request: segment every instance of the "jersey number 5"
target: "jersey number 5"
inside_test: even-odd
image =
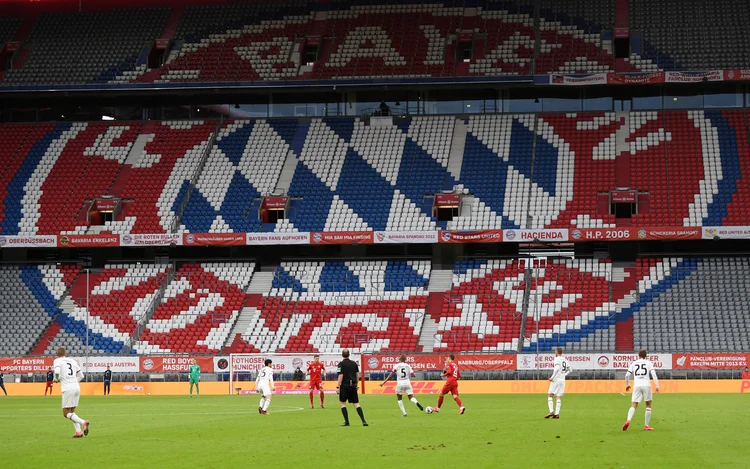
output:
[[[400,378],[401,380],[405,380],[407,377],[407,373],[405,368],[401,368],[400,371]]]

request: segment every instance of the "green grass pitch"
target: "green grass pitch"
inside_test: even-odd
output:
[[[643,407],[639,408],[630,430],[621,432],[629,404],[629,396],[613,395],[570,395],[565,397],[560,420],[543,420],[548,408],[546,396],[462,395],[467,412],[461,417],[453,400],[447,400],[440,414],[426,415],[407,402],[408,418],[401,417],[394,396],[362,396],[361,401],[371,427],[363,428],[350,406],[351,428],[341,428],[342,417],[335,399],[329,399],[327,408],[310,410],[307,396],[275,396],[268,417],[257,414],[257,396],[82,397],[77,414],[92,421],[90,436],[75,441],[72,423],[61,416],[60,397],[0,397],[3,431],[0,440],[0,462],[8,468],[141,468],[218,468],[306,466],[325,467],[456,467],[462,469],[501,467],[649,468],[654,467],[748,467],[750,455],[747,432],[750,427],[748,395],[656,395],[652,422],[655,432],[643,432]],[[436,396],[417,396],[423,405],[436,406]]]

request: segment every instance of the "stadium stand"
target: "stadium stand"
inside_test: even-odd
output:
[[[398,351],[416,351],[427,302],[427,286],[430,275],[430,263],[426,261],[328,261],[324,262],[285,262],[278,268],[269,294],[260,301],[248,329],[241,335],[242,343],[235,352],[271,351],[336,353],[345,347],[357,352],[385,350]]]
[[[150,7],[140,8],[119,9],[108,12],[57,13],[40,15],[22,44],[22,51],[28,51],[21,68],[8,70],[4,81],[9,84],[35,85],[64,83],[75,84],[94,82],[106,82],[128,70],[134,69],[138,65],[138,59],[160,34],[169,15],[169,8]]]
[[[750,339],[747,334],[749,323],[746,307],[748,303],[748,280],[750,276],[750,260],[745,257],[728,258],[724,257],[710,258],[689,257],[665,259],[662,264],[649,259],[643,260],[639,265],[644,279],[656,283],[657,287],[641,296],[633,315],[635,347],[653,350],[667,350],[676,351],[689,350],[739,352],[750,350]]]
[[[630,0],[630,28],[643,34],[642,56],[666,70],[703,70],[745,68],[750,64],[749,40],[747,35],[750,17],[742,2],[733,1],[717,2],[706,2],[699,0],[670,0],[655,2],[644,0]]]

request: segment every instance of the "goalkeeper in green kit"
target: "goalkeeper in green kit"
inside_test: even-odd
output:
[[[190,393],[190,397],[192,397],[193,391],[193,387],[195,384],[196,391],[198,396],[200,395],[199,384],[201,371],[196,359],[193,359],[189,369]]]

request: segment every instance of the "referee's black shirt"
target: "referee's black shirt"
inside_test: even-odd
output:
[[[342,375],[342,379],[341,384],[344,385],[357,386],[357,379],[358,367],[357,363],[347,358],[342,360],[338,365],[337,372],[340,375]]]

